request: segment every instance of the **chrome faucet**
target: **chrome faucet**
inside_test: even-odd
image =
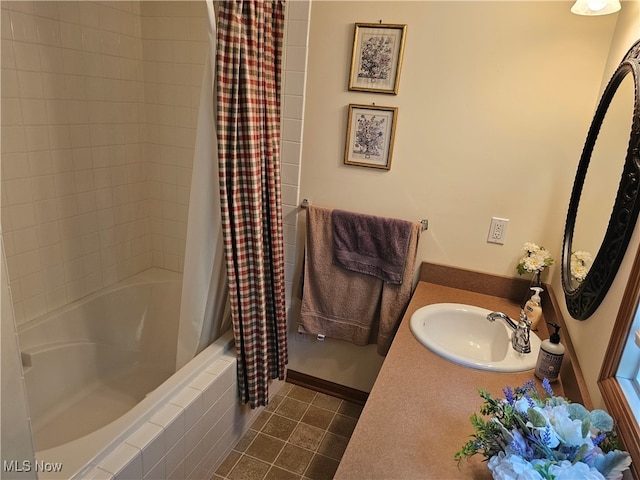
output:
[[[526,354],[531,352],[530,341],[530,328],[531,324],[523,310],[521,310],[519,323],[517,324],[508,316],[501,312],[493,312],[487,315],[486,319],[492,322],[498,318],[501,319],[514,331],[512,335],[512,348],[519,353]]]

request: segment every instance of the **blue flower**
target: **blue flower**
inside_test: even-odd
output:
[[[512,406],[514,405],[514,396],[513,391],[510,386],[507,386],[503,391],[503,392],[505,396],[505,400]]]
[[[615,435],[613,421],[601,410],[588,411],[585,407],[577,403],[571,403],[562,397],[555,397],[547,378],[542,383],[547,397],[543,398],[539,394],[534,381],[529,381],[520,387],[503,389],[504,400],[494,400],[488,392],[479,390],[485,402],[481,410],[482,415],[492,417],[487,421],[472,415],[472,422],[476,429],[476,435],[456,455],[457,460],[477,454],[483,454],[489,461],[488,466],[495,479],[544,480],[559,480],[619,478],[629,467],[631,460],[627,452],[612,449],[610,441]]]
[[[548,378],[545,377],[543,381],[542,380],[542,385],[544,389],[548,396],[552,397],[554,394],[554,393],[551,386],[549,381]]]
[[[604,433],[602,433],[598,435],[592,440],[594,447],[596,447],[603,441],[607,438],[607,435]]]
[[[545,444],[548,445],[550,444],[552,437],[550,429],[550,426],[547,424],[542,432],[542,433],[541,437]]]
[[[531,408],[537,407],[535,402],[528,393],[527,395],[526,393],[525,397],[530,407]]]

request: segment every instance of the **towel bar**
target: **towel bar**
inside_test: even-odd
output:
[[[420,221],[421,225],[421,231],[425,231],[429,229],[428,228],[429,223],[428,219],[423,219]],[[304,209],[308,208],[308,207],[311,203],[307,198],[303,199],[300,205],[300,208]]]

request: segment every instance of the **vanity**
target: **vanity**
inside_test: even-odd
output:
[[[521,386],[525,381],[534,380],[540,393],[544,392],[532,369],[513,373],[477,370],[447,360],[423,346],[411,332],[410,323],[411,315],[421,307],[438,303],[459,303],[502,312],[518,320],[520,305],[529,284],[526,280],[496,276],[423,262],[416,289],[345,452],[334,478],[338,480],[364,479],[397,480],[446,479],[491,479],[491,474],[481,456],[477,455],[458,464],[453,458],[474,432],[470,419],[483,403],[477,388],[489,391],[494,398],[504,398],[503,388]],[[564,232],[561,268],[562,289],[568,313],[575,320],[587,320],[594,313],[607,294],[622,262],[640,213],[640,81],[640,41],[636,41],[624,57],[604,90],[587,136],[574,181]],[[638,425],[617,377],[625,344],[640,300],[640,255],[638,251],[631,277],[605,358],[599,384],[606,404],[617,423],[619,436],[634,460],[631,469],[636,478],[640,478]],[[577,358],[553,292],[547,285],[542,298],[543,317],[536,332],[541,339],[549,338],[546,322],[561,325],[561,340],[566,349],[558,381],[553,384],[554,393],[593,409]],[[621,176],[611,159],[624,160]],[[604,188],[604,173],[610,174],[608,188]],[[537,356],[537,348],[531,354]]]
[[[495,397],[503,398],[502,388],[520,386],[526,381],[535,380],[540,393],[545,392],[531,370],[514,373],[501,373],[474,369],[456,364],[437,355],[418,342],[410,330],[410,316],[420,307],[436,303],[461,303],[504,312],[512,318],[518,318],[522,296],[529,282],[432,264],[423,263],[416,289],[335,475],[335,480],[370,479],[390,480],[449,479],[490,479],[491,475],[482,457],[477,455],[458,465],[453,456],[469,439],[473,429],[469,419],[474,412],[478,412],[482,403],[477,388],[487,390]],[[563,395],[592,409],[578,365],[574,361],[573,349],[563,327],[560,337],[567,348],[559,380],[553,386],[555,395]],[[554,306],[555,299],[545,290],[543,302],[543,319],[565,325]],[[542,339],[549,338],[545,323],[541,322],[537,333]]]

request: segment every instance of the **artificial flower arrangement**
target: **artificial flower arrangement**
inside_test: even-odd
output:
[[[478,390],[484,401],[479,413],[491,417],[487,420],[474,413],[470,420],[476,432],[455,456],[458,463],[470,456],[481,453],[488,461],[488,467],[494,479],[533,480],[620,479],[631,463],[629,453],[620,450],[620,441],[615,433],[613,419],[603,410],[588,411],[582,404],[569,402],[564,398],[554,396],[549,382],[546,378],[542,383],[547,395],[545,399],[539,396],[534,382],[530,381],[512,391],[510,387],[503,389],[505,399],[495,399],[486,391]]]
[[[517,266],[517,270],[520,275],[527,273],[532,273],[539,274],[547,267],[553,264],[554,260],[551,256],[548,250],[543,247],[531,242],[526,242],[523,247],[525,254],[520,260]]]
[[[570,269],[572,277],[578,282],[582,282],[585,278],[591,266],[592,261],[592,257],[590,253],[586,251],[576,251],[571,254]]]

